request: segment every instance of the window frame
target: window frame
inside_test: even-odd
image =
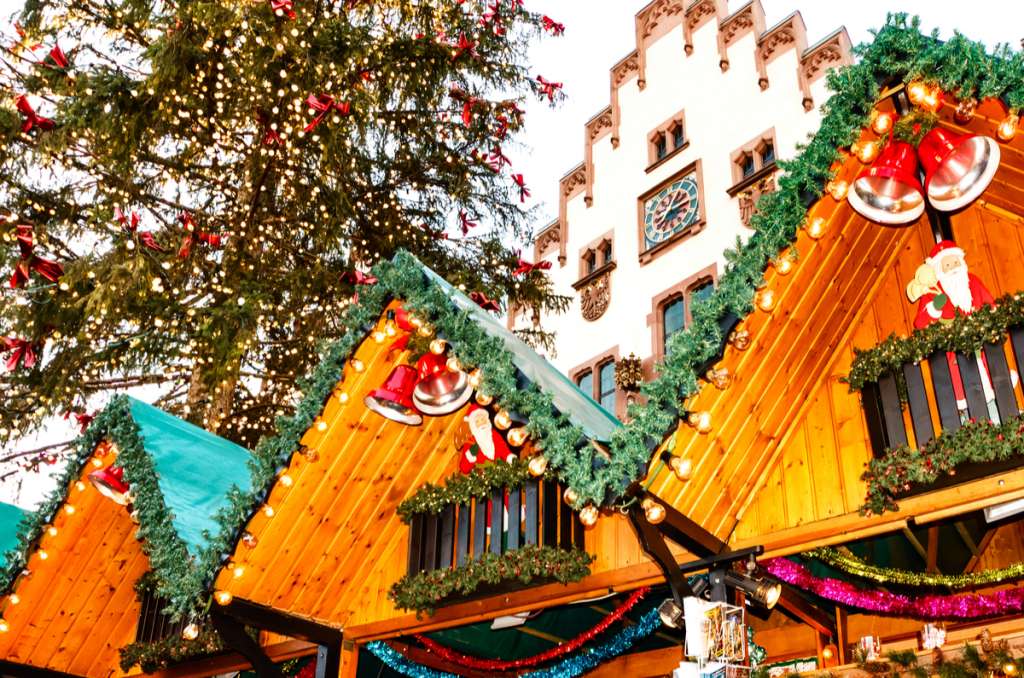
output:
[[[625,415],[627,407],[627,394],[614,383],[614,370],[620,358],[619,346],[617,345],[600,353],[571,369],[568,373],[572,382],[598,404],[601,405],[600,369],[611,364],[614,399],[614,408],[608,411],[621,420]],[[582,388],[579,381],[590,375],[591,383],[589,391]]]
[[[751,139],[730,154],[730,162],[734,185],[726,191],[733,196],[748,185],[776,169],[778,158],[777,151],[778,147],[775,128],[772,127]],[[752,171],[745,174],[744,170],[747,160],[752,160]],[[765,153],[769,148],[772,152],[772,158],[767,161],[763,160]]]
[[[685,112],[682,109],[665,120],[648,134],[648,165],[646,172],[650,172],[684,150],[689,146],[689,139],[686,133]],[[675,131],[680,130],[681,142],[677,144]]]
[[[665,324],[663,312],[666,307],[682,296],[684,307],[684,322],[683,329],[689,327],[692,322],[692,295],[694,291],[709,282],[717,287],[718,275],[717,264],[712,264],[687,277],[653,297],[651,311],[647,319],[647,324],[651,328],[652,356],[655,362],[661,362],[665,355]]]
[[[618,397],[618,389],[615,383],[615,367],[618,360],[612,359],[608,359],[597,364],[596,369],[597,377],[594,389],[599,404],[607,410],[614,413],[617,409]],[[604,381],[605,371],[610,369],[611,373],[611,391],[604,391]],[[611,409],[605,404],[604,400],[606,396],[612,399]]]

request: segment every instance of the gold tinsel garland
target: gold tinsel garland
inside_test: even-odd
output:
[[[955,574],[923,573],[877,566],[866,562],[857,557],[829,547],[824,547],[807,553],[806,555],[850,574],[884,584],[895,584],[909,586],[917,586],[946,587],[952,589],[963,589],[995,584],[1024,578],[1024,562],[1016,563],[1005,568],[987,570],[971,573]]]

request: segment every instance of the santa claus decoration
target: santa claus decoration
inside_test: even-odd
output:
[[[936,323],[951,323],[957,315],[968,315],[985,306],[994,304],[993,296],[978,277],[968,270],[964,251],[951,241],[943,240],[934,246],[925,262],[917,269],[914,280],[907,285],[907,295],[911,302],[917,302],[918,309],[914,322],[915,328],[922,329]],[[958,410],[966,411],[967,405],[964,388],[954,353],[948,352],[947,357]],[[994,395],[988,375],[984,355],[980,355],[982,383],[987,401],[994,401]]]
[[[488,411],[474,403],[468,409],[465,418],[470,434],[467,439],[462,442],[460,450],[459,471],[467,475],[477,466],[496,461],[510,463],[517,458],[497,429],[492,425]]]

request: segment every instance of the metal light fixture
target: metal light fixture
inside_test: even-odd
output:
[[[680,628],[684,613],[683,609],[672,599],[668,598],[663,601],[658,607],[659,616],[663,624],[671,628]]]
[[[741,590],[749,597],[769,610],[774,608],[782,594],[782,584],[763,578],[756,578],[732,570],[726,572],[725,579],[727,584]]]

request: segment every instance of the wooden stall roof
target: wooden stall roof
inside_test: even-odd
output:
[[[909,334],[915,309],[902,291],[935,242],[926,216],[906,227],[884,227],[859,216],[845,201],[838,202],[827,194],[808,211],[808,220],[825,219],[825,235],[816,241],[801,231],[792,249],[799,255],[794,271],[785,276],[770,266],[765,281],[777,300],[773,311],[756,310],[742,322],[754,341],[745,352],[729,346],[719,366],[729,369],[733,383],[723,392],[706,385],[692,403],[692,409],[711,411],[714,430],[704,435],[683,423],[677,431],[674,452],[693,460],[692,479],[683,483],[667,472],[654,477],[650,490],[721,538],[739,545],[762,544],[775,553],[799,551],[814,544],[849,540],[855,527],[863,535],[895,529],[910,517],[964,504],[964,511],[1024,492],[1024,471],[1014,471],[901,502],[901,511],[866,519],[857,514],[866,494],[860,477],[872,453],[859,397],[839,380],[849,372],[854,347],[870,348],[892,333]],[[1024,142],[1019,135],[1011,143],[1001,143],[1002,163],[991,186],[971,207],[952,217],[954,239],[967,252],[968,267],[983,279],[995,296],[1024,289],[1024,269],[1020,265],[1024,244],[1020,230],[1024,213]],[[994,130],[1005,114],[999,103],[989,101],[980,106],[971,122],[962,126],[953,121],[954,107],[948,103],[940,110],[942,127],[996,137]],[[851,182],[864,166],[849,156],[836,177]]]
[[[176,537],[191,557],[200,553],[217,527],[215,516],[226,505],[232,488],[250,486],[246,450],[137,400],[121,397],[97,418],[86,439],[98,442],[94,447],[84,447],[69,469],[66,486],[58,486],[56,501],[25,517],[6,559],[25,568],[9,582],[1,611],[8,630],[0,635],[0,659],[83,676],[118,675],[119,649],[134,641],[140,606],[133,585],[151,567],[145,551],[150,544],[140,539],[148,525],[135,525],[126,508],[102,496],[90,483],[88,474],[117,462],[118,448],[104,440],[107,425],[134,432],[156,474],[156,485]],[[174,563],[174,567],[188,569],[189,563]],[[146,487],[135,487],[133,491],[144,494]],[[125,479],[131,479],[131,469],[126,469]],[[52,507],[53,515],[41,515]]]

